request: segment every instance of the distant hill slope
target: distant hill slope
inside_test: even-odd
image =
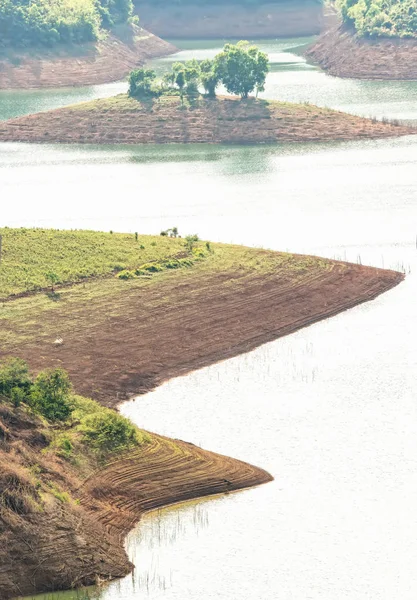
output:
[[[208,2],[207,0],[181,0],[175,3],[164,0],[135,0],[135,11],[139,16],[142,25],[159,36],[173,39],[214,38],[257,38],[303,36],[319,34],[323,25],[323,5],[321,0],[276,0],[248,2],[247,0],[216,0]]]
[[[106,83],[123,79],[130,71],[150,58],[170,54],[177,49],[172,45],[138,26],[119,26],[100,41],[76,45],[61,46],[50,50],[14,50],[0,56],[0,89],[21,89],[92,85]]]
[[[306,51],[306,57],[332,75],[339,77],[379,80],[417,80],[417,39],[383,38],[366,38],[358,36],[350,29],[340,26],[326,32]]]

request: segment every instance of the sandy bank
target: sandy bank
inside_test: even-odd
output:
[[[102,99],[11,120],[0,124],[0,141],[66,143],[115,144],[174,143],[260,143],[350,140],[365,138],[379,138],[406,135],[416,131],[407,127],[374,121],[320,107],[251,99],[244,101],[228,97],[211,100],[200,98],[182,106],[178,97],[163,97],[158,101],[142,103],[123,94],[112,98]]]
[[[139,2],[137,10],[143,26],[161,37],[175,39],[181,38],[196,39],[224,39],[237,38],[242,39],[251,38],[286,37],[315,35],[321,32],[323,24],[323,9],[319,3],[309,0],[300,0],[293,2],[270,3],[257,4],[249,7],[226,2],[201,5],[173,5],[156,6],[150,2]]]
[[[133,69],[151,58],[170,54],[176,51],[175,47],[143,29],[134,26],[120,28],[113,34],[109,34],[104,40],[94,43],[51,51],[33,51],[29,53],[22,53],[10,51],[5,55],[0,53],[0,89],[60,88],[58,87],[96,85],[121,80]]]
[[[335,27],[326,32],[310,47],[306,53],[307,58],[314,62],[334,76],[350,78],[380,80],[417,80],[417,40],[395,39],[388,39],[372,40],[359,38],[350,31],[341,27]]]

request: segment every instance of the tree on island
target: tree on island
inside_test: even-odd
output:
[[[142,68],[131,72],[129,76],[129,88],[128,92],[129,96],[139,98],[149,98],[157,96],[159,93],[155,86],[156,75],[155,71]]]
[[[256,96],[263,91],[267,74],[269,70],[269,60],[267,54],[259,50],[256,46],[251,46],[247,41],[240,41],[237,45],[230,44],[226,44],[222,52],[215,57],[215,61],[216,65],[215,69],[218,74],[221,81],[229,93],[241,96],[242,99],[247,99],[250,93],[256,90]]]
[[[201,83],[206,93],[210,98],[214,98],[216,95],[216,90],[220,82],[220,75],[216,67],[216,62],[213,60],[207,59],[202,61],[200,65],[200,77]]]
[[[179,93],[182,99],[185,93],[188,96],[195,96],[199,94],[198,88],[199,86],[201,74],[200,66],[197,60],[193,59],[184,63],[178,62],[174,63],[171,72],[165,75],[163,82],[167,87],[168,92],[174,88],[179,90]]]
[[[154,71],[142,69],[131,72],[129,79],[129,96],[139,98],[148,98],[163,95],[179,95],[182,103],[185,95],[195,97],[199,95],[199,87],[202,86],[209,98],[215,98],[217,87],[222,83],[230,94],[237,95],[246,100],[251,92],[256,91],[256,96],[263,91],[267,74],[269,70],[269,60],[266,53],[244,41],[240,41],[237,45],[226,44],[222,52],[217,55],[213,60],[205,60],[200,63],[194,59],[184,63],[178,62],[174,63],[170,72],[165,75],[160,86],[155,85],[156,75]]]

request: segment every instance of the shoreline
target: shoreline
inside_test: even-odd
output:
[[[126,536],[138,525],[144,514],[161,508],[200,498],[221,495],[263,485],[273,480],[272,476],[264,470],[239,460],[204,450],[192,444],[144,431],[151,438],[146,444],[119,457],[111,457],[106,464],[84,479],[79,467],[49,456],[39,460],[42,469],[48,469],[48,485],[41,487],[45,505],[42,510],[27,514],[20,514],[8,507],[2,513],[1,537],[6,542],[0,550],[2,569],[0,573],[0,592],[3,600],[14,599],[39,594],[75,589],[117,580],[127,576],[134,568],[128,557],[125,546]],[[16,472],[22,478],[24,470],[31,469],[33,447],[26,445],[28,432],[22,424],[23,419],[16,412],[13,419],[20,429],[14,432],[10,427],[10,435],[19,438],[19,448],[23,443],[24,455]],[[55,483],[66,488],[67,500],[57,499]],[[0,425],[5,415],[5,406],[0,403]],[[1,464],[9,454],[0,447]],[[30,434],[42,434],[30,422]],[[19,524],[19,535],[15,534],[16,519]],[[57,553],[56,544],[61,548]]]
[[[324,33],[310,46],[305,55],[308,60],[320,67],[330,75],[337,77],[364,80],[389,81],[417,81],[417,40],[392,38],[368,39],[360,38],[351,30],[339,24]]]
[[[129,398],[145,393],[169,379],[250,351],[266,343],[373,299],[399,284],[405,278],[402,273],[320,258],[217,244],[213,244],[214,254],[189,269],[158,274],[149,280],[104,279],[60,290],[60,301],[53,303],[43,294],[14,300],[3,307],[0,330],[1,358],[10,355],[23,357],[36,372],[45,368],[62,367],[68,371],[76,392],[114,408]],[[116,579],[127,575],[132,568],[123,546],[124,538],[146,512],[188,500],[257,486],[272,480],[272,476],[264,470],[241,461],[204,450],[190,443],[149,433],[150,440],[136,450],[111,460],[102,468],[86,474],[64,460],[50,458],[46,464],[48,481],[58,481],[60,489],[68,491],[73,501],[62,503],[51,496],[43,512],[32,513],[19,524],[25,542],[8,529],[3,551],[21,559],[1,562],[5,566],[0,575],[0,592],[8,599],[23,591],[27,594],[93,584],[99,579]],[[34,435],[33,421],[11,430],[15,442],[26,450],[17,457],[30,457],[25,466],[44,461],[34,443],[43,444],[42,436]],[[0,431],[5,419],[6,406],[0,403]],[[64,339],[61,346],[54,345],[57,328]],[[8,455],[0,445],[0,460],[6,464]],[[57,541],[62,551],[56,553]]]
[[[182,105],[178,96],[166,96],[157,101],[141,102],[131,98],[126,93],[114,97],[96,100],[0,122],[0,141],[33,143],[64,144],[132,144],[205,143],[257,144],[261,143],[342,141],[394,137],[415,134],[417,129],[395,122],[389,123],[363,118],[333,110],[305,104],[295,104],[251,98],[245,101],[230,97],[218,97],[212,100],[202,97],[188,100]]]

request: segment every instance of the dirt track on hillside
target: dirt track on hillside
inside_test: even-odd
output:
[[[23,341],[9,342],[0,354],[22,356],[36,370],[59,365],[68,370],[77,392],[97,399],[105,405],[115,407],[120,401],[148,391],[168,379],[242,353],[358,304],[372,299],[401,282],[404,276],[400,273],[328,260],[327,268],[310,267],[297,278],[287,277],[281,271],[259,274],[237,270],[214,273],[196,273],[184,280],[178,280],[175,274],[143,287],[131,287],[127,284],[117,296],[87,298],[67,310],[65,303],[42,315],[41,321],[9,323],[3,320],[2,327],[18,337],[24,333]],[[53,341],[58,334],[64,340],[61,346],[54,346]],[[266,251],[257,251],[260,257],[269,255]]]

